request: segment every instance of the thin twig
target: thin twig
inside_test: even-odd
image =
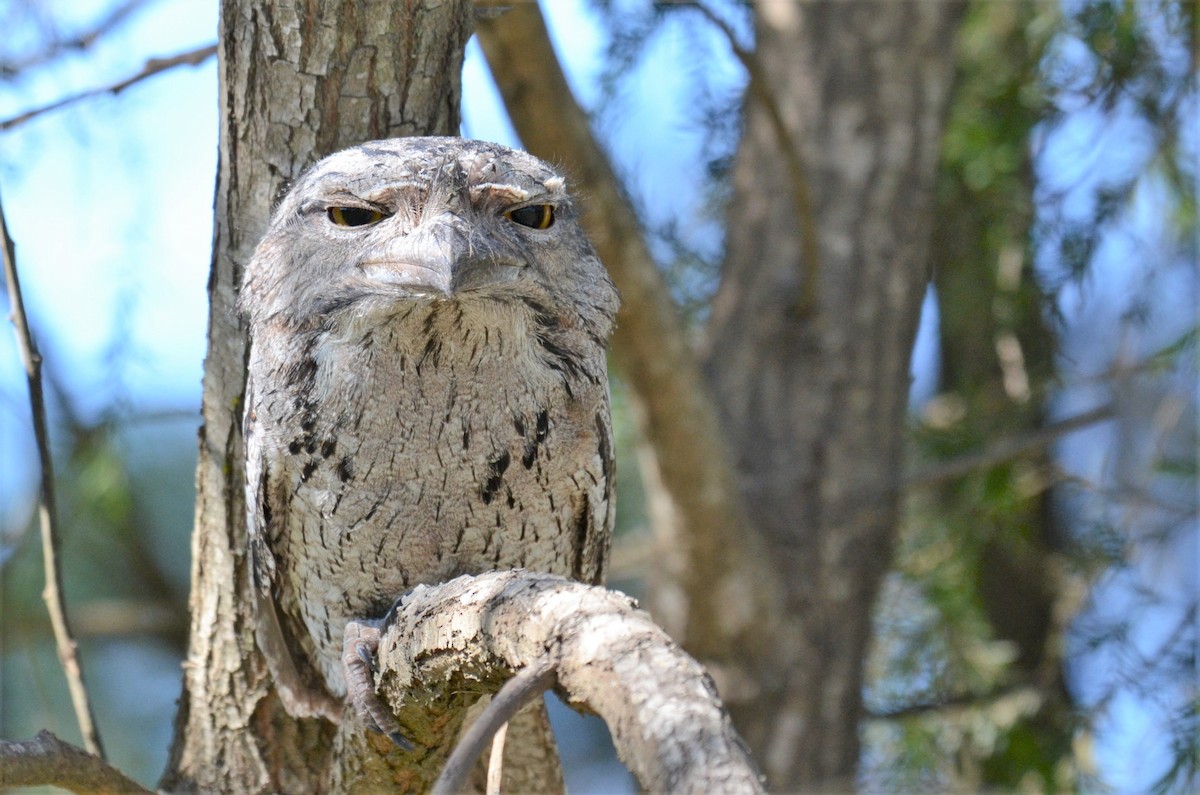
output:
[[[146,0],[128,0],[109,10],[105,17],[95,23],[91,29],[75,35],[50,41],[44,49],[20,60],[0,61],[0,77],[11,77],[27,69],[49,62],[63,52],[86,50],[98,40],[120,25],[130,16],[146,4]]]
[[[533,698],[553,686],[557,675],[557,669],[552,660],[547,658],[525,668],[507,682],[463,735],[459,743],[449,757],[441,774],[431,790],[431,795],[452,795],[464,790],[466,781],[471,769],[487,744],[508,721]]]
[[[141,71],[114,84],[81,92],[20,114],[0,122],[0,130],[8,130],[43,114],[53,111],[82,100],[105,94],[116,94],[135,84],[160,73],[184,65],[197,66],[216,54],[217,45],[213,44],[164,58],[153,58],[146,61]]]
[[[885,710],[868,710],[864,717],[872,721],[898,721],[962,709],[988,709],[1004,699],[1029,695],[1038,697],[1038,691],[1025,683],[1015,683],[984,693],[964,693],[949,695],[936,701],[913,703]]]
[[[1104,405],[1051,424],[1017,437],[999,440],[980,452],[964,455],[913,473],[905,477],[903,487],[908,490],[930,487],[971,473],[984,468],[997,465],[1047,447],[1069,433],[1112,418],[1116,413],[1113,405]]]
[[[1113,700],[1123,692],[1129,689],[1138,689],[1146,687],[1146,683],[1152,681],[1155,669],[1163,665],[1163,661],[1170,659],[1169,653],[1180,641],[1187,640],[1188,633],[1196,631],[1196,622],[1198,611],[1198,603],[1194,600],[1184,611],[1173,630],[1161,644],[1155,653],[1143,655],[1133,651],[1130,670],[1118,671],[1105,691],[1094,703],[1090,710],[1094,714],[1098,715],[1109,708]],[[1194,648],[1196,638],[1192,637],[1190,645]]]
[[[84,683],[77,646],[69,627],[63,593],[61,570],[57,560],[60,544],[57,529],[54,489],[54,477],[41,377],[41,359],[30,334],[17,275],[14,244],[9,235],[2,207],[0,203],[0,235],[3,245],[3,262],[15,333],[28,381],[32,421],[41,470],[40,499],[39,511],[45,576],[44,598],[50,615],[60,661],[63,667],[85,747],[91,753],[103,759],[104,754]]]
[[[801,229],[801,246],[804,263],[800,300],[795,308],[801,316],[812,315],[818,308],[819,245],[809,179],[800,152],[799,143],[789,128],[774,94],[770,89],[770,79],[755,55],[741,46],[731,26],[705,5],[698,3],[692,7],[723,33],[734,55],[747,71],[749,78],[748,90],[761,103],[776,136],[786,167]]]
[[[504,749],[505,747],[508,723],[504,723],[497,731],[493,739],[487,772],[485,794],[490,795],[501,795],[502,790]]]

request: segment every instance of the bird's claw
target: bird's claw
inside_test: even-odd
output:
[[[372,675],[377,675],[379,671],[375,653],[377,649],[377,642],[374,648],[367,643],[361,641],[356,644],[355,648],[358,658],[367,665]]]
[[[375,677],[378,672],[376,657],[380,636],[379,622],[363,622],[351,621],[346,626],[343,644],[343,665],[347,688],[347,697],[358,715],[370,730],[388,736],[397,746],[406,751],[412,751],[414,746],[402,733],[393,713],[376,693]]]

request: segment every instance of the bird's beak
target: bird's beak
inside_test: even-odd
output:
[[[448,262],[431,261],[426,258],[423,262],[414,256],[394,259],[373,259],[364,261],[361,266],[364,273],[371,281],[403,289],[405,293],[426,294],[432,297],[442,297],[451,295],[452,264]]]
[[[401,230],[385,237],[369,250],[360,265],[364,275],[373,282],[395,288],[406,294],[446,297],[450,295],[454,264],[463,245],[463,236],[455,223],[443,214],[410,230]]]
[[[471,239],[465,220],[447,211],[424,221],[406,234],[394,236],[372,249],[360,263],[364,275],[374,282],[401,288],[405,294],[442,298],[464,291],[505,283],[514,280],[521,265],[492,251],[486,240]]]

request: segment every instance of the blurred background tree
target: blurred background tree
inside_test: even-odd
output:
[[[559,162],[583,187],[600,246],[628,207],[684,316],[693,360],[703,366],[735,468],[680,488],[707,458],[671,457],[671,416],[691,394],[656,407],[637,333],[616,342],[621,488],[612,584],[643,596],[652,612],[712,668],[739,723],[775,786],[856,785],[864,789],[1195,789],[1198,765],[1196,444],[1197,10],[1188,1],[930,4],[923,27],[883,4],[626,2],[546,3],[548,31],[590,125],[565,140],[539,141],[537,120],[568,113],[546,90],[518,92],[559,69],[549,58],[508,59],[517,36],[540,36],[528,5],[481,25],[481,40],[519,139],[507,122],[478,48],[468,50],[463,134],[524,145]],[[120,93],[3,127],[1,183],[51,381],[69,593],[111,758],[146,783],[162,772],[185,646],[189,530],[215,134],[214,74],[211,59],[196,70],[174,70]],[[146,60],[210,45],[216,13],[169,0],[52,4],[11,1],[0,12],[0,118],[14,119],[66,95],[127,80]],[[0,736],[27,737],[43,726],[73,736],[42,607],[24,390],[11,340],[0,347],[3,619]],[[879,183],[887,168],[856,147],[880,129],[931,133],[906,142],[915,160],[944,120],[939,156],[918,196]],[[858,246],[876,261],[901,263],[925,298],[915,348],[909,338],[917,318],[890,317],[868,293],[887,271],[842,285],[844,249]],[[893,401],[907,450],[895,446],[886,422],[865,429],[846,384],[906,376],[911,348],[913,387]],[[944,69],[949,107],[925,128],[902,118],[909,67],[942,88],[922,68]],[[588,726],[566,740],[572,788],[609,791],[629,781],[593,772]],[[612,192],[578,147],[591,135],[622,184]],[[859,203],[884,220],[866,229],[838,223]],[[755,571],[774,591],[748,594],[730,572]],[[927,257],[917,218],[929,222]]]

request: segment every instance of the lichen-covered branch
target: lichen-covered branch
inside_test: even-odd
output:
[[[431,705],[460,691],[463,682],[500,681],[523,669],[553,663],[560,693],[574,706],[596,712],[608,723],[618,754],[648,792],[762,792],[756,769],[727,715],[706,672],[624,594],[551,576],[519,570],[461,577],[437,586],[419,587],[408,595],[381,639],[378,657],[380,691],[396,711],[402,727],[420,726]],[[420,732],[405,732],[420,742]]]

